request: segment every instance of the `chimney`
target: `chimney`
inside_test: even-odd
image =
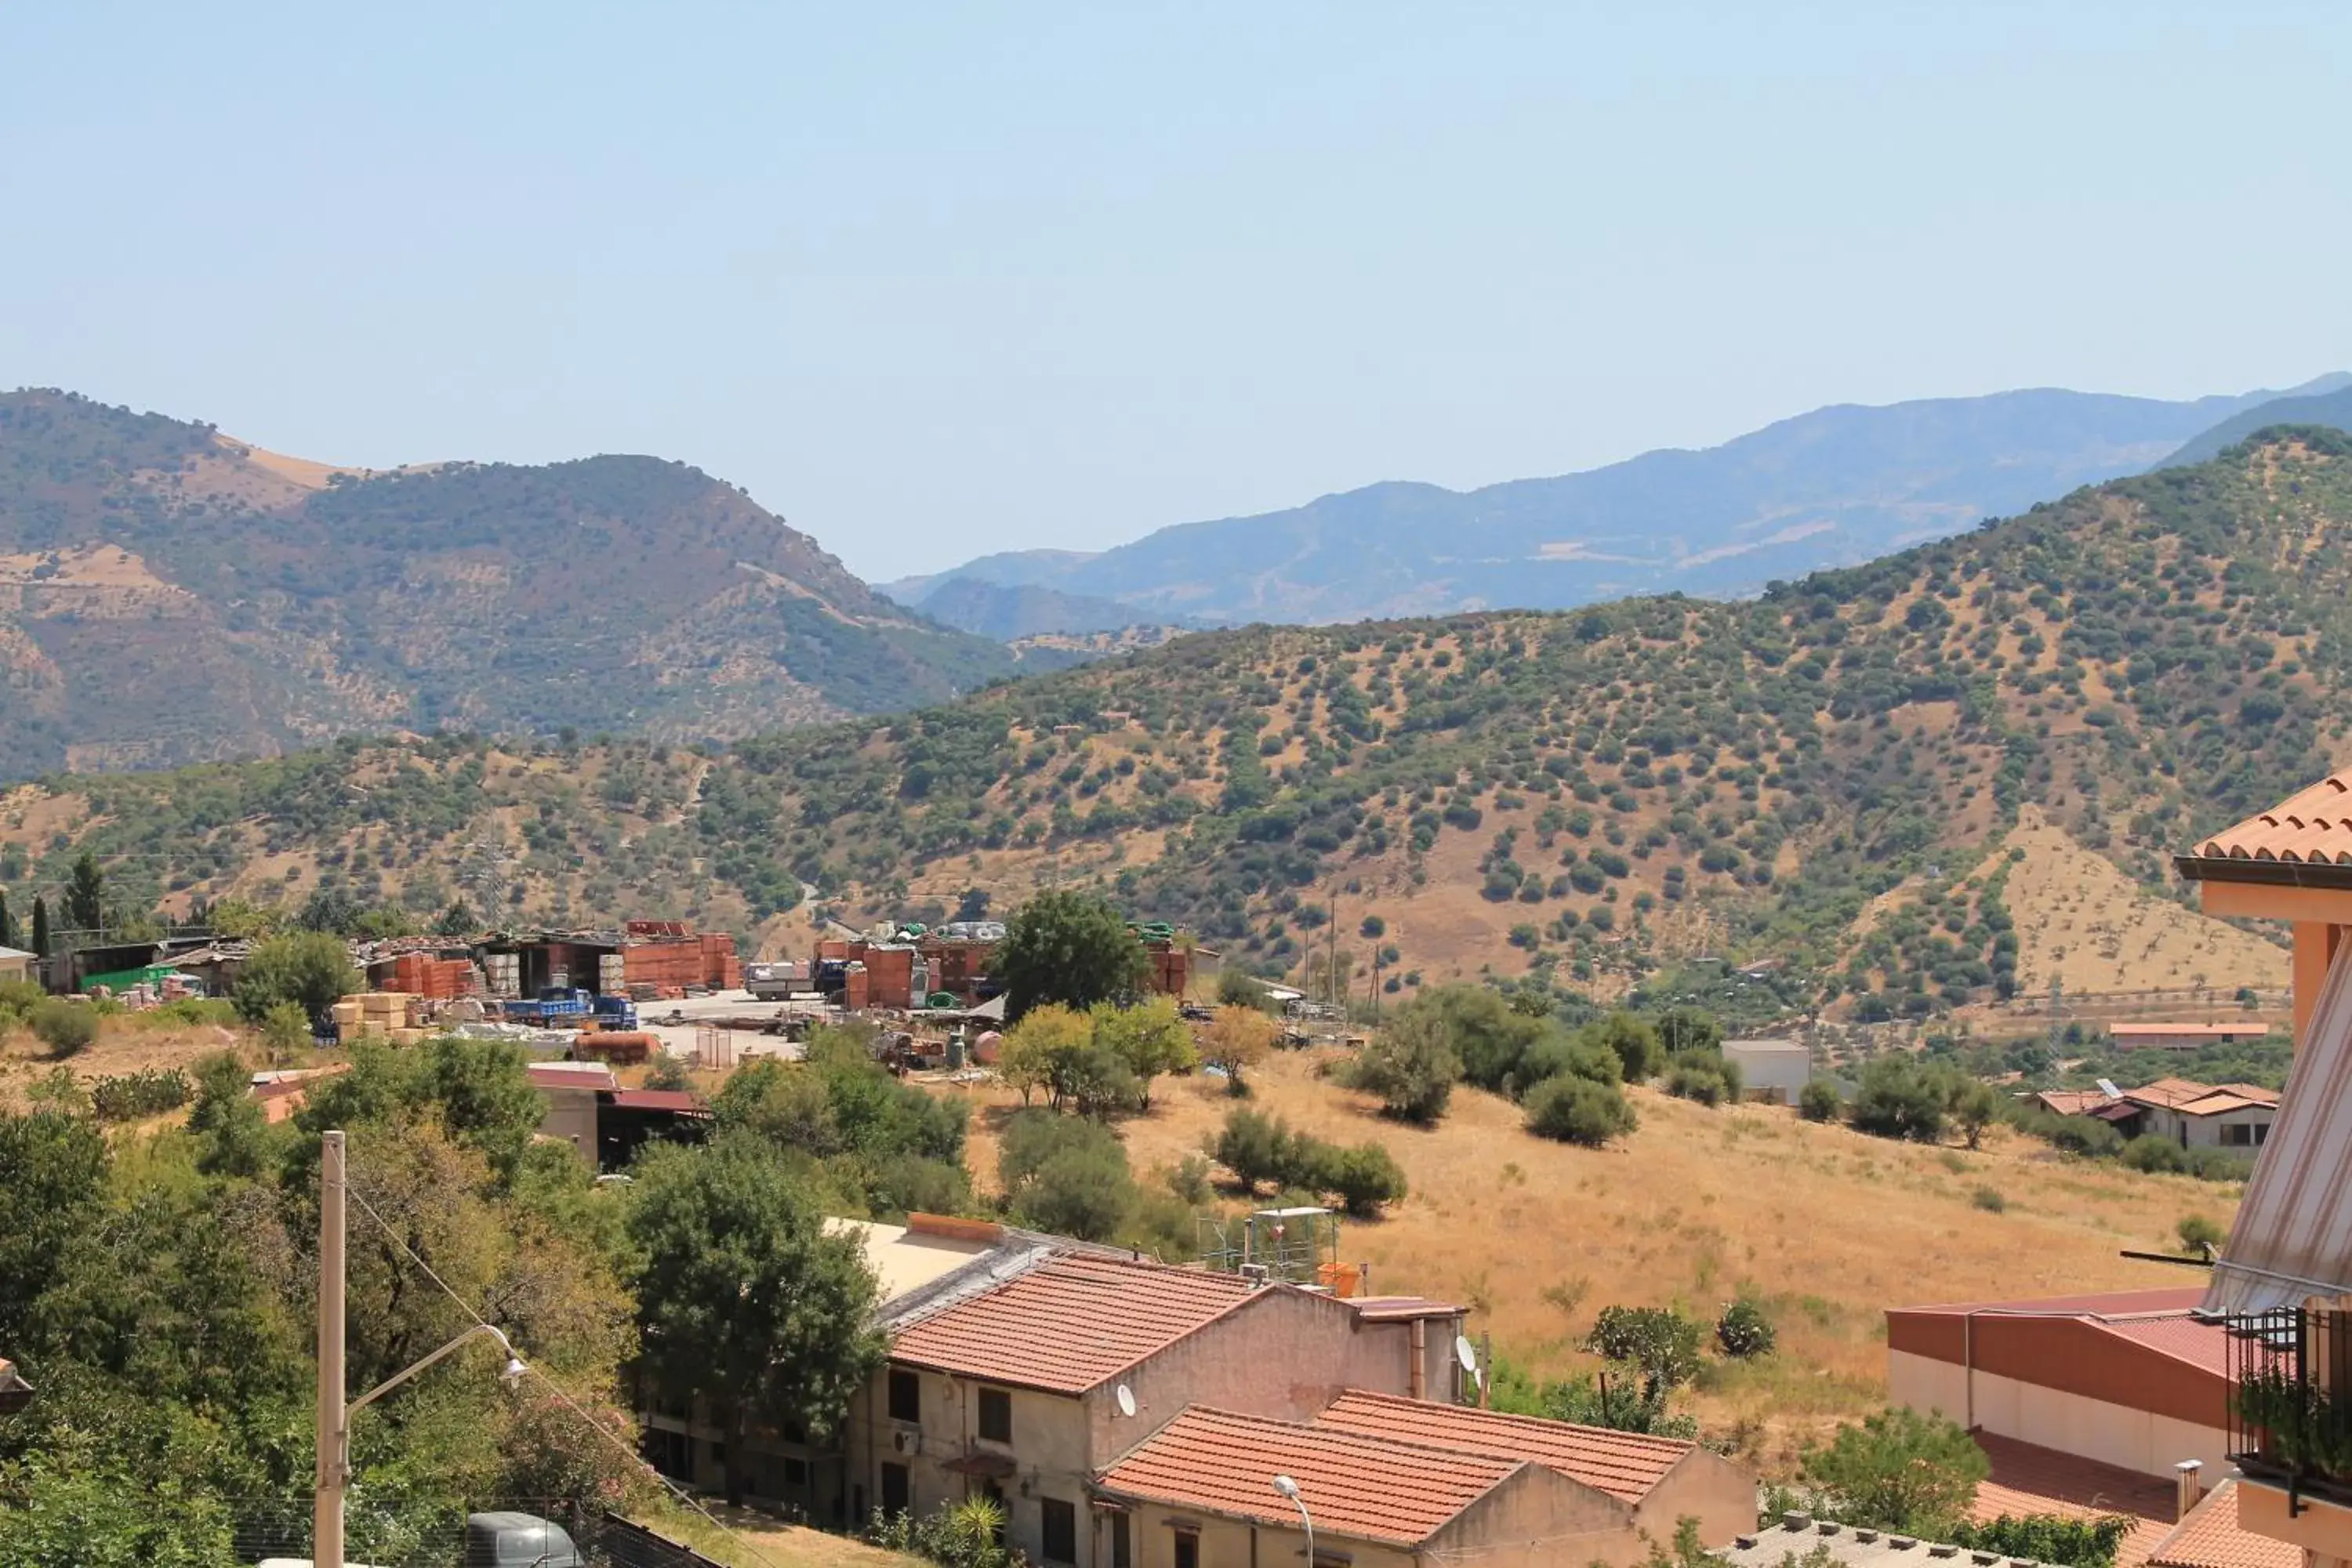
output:
[[[2176,1520],[2185,1519],[2203,1498],[2204,1491],[2201,1482],[2201,1461],[2194,1459],[2179,1461],[2175,1466],[2177,1483]]]

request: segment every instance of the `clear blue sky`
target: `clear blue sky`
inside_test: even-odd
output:
[[[2352,363],[2352,192],[2340,116],[2352,8],[2336,5],[11,5],[0,18],[0,384],[54,384],[196,418],[278,450],[373,466],[457,456],[534,461],[618,449],[679,457],[739,483],[872,578],[940,567],[991,548],[1108,545],[1173,521],[1264,510],[1391,477],[1462,485],[1585,468],[1660,445],[1706,445],[1810,406],[2053,384],[2174,396],[2288,383]]]

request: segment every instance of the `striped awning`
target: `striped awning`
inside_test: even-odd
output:
[[[2352,943],[2345,943],[2333,959],[2304,1039],[2300,1040],[2278,1113],[2260,1155],[2201,1310],[2231,1317],[2298,1305],[2310,1297],[2352,1293]]]

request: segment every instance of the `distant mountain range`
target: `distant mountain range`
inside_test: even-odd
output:
[[[2208,461],[2227,447],[2243,441],[2265,427],[2304,424],[2352,432],[2352,385],[2337,384],[2335,389],[2306,395],[2287,395],[2258,405],[2207,430],[2169,456],[2160,467],[2180,467]],[[2340,378],[2329,377],[2325,382],[2337,382]]]
[[[1136,623],[1323,623],[1500,607],[1559,608],[1631,594],[1673,591],[1732,597],[1825,568],[1854,564],[2170,460],[2203,432],[2238,432],[2185,455],[2207,455],[2248,432],[2347,394],[2352,376],[2339,372],[2291,389],[2174,402],[2051,389],[1812,411],[1706,450],[1659,450],[1589,472],[1496,484],[1465,493],[1412,482],[1383,482],[1275,513],[1172,526],[1099,553],[1041,550],[983,556],[949,573],[881,585],[893,597],[924,607],[952,585],[976,582],[1118,602]]]
[[[626,732],[679,741],[732,738],[803,721],[943,701],[992,679],[1075,662],[1066,650],[1022,651],[935,622],[878,596],[815,543],[726,484],[682,463],[609,455],[543,467],[457,463],[378,473],[341,470],[249,447],[208,426],[117,408],[55,390],[0,395],[0,780],[50,771],[157,765],[262,754],[344,733],[469,729],[496,733]]]

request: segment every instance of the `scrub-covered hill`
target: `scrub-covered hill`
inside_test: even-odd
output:
[[[1358,987],[1486,966],[1604,991],[1668,973],[1677,990],[1738,984],[1702,955],[1759,967],[1757,1005],[1914,1017],[2018,987],[2021,941],[2006,894],[2020,858],[2057,839],[2108,859],[2137,900],[2173,898],[2165,856],[2194,835],[2279,799],[2342,756],[2352,720],[2352,437],[2279,431],[2204,466],[2113,482],[1969,534],[1729,605],[1665,596],[1571,611],[1204,634],[887,721],[804,728],[705,754],[633,744],[508,754],[466,740],[345,748],[252,766],[52,783],[0,803],[1,876],[16,897],[58,882],[79,845],[115,858],[126,888],[305,895],[323,879],[427,910],[495,840],[515,857],[506,897],[542,913],[673,908],[748,927],[814,899],[849,916],[950,910],[974,890],[1002,908],[1041,881],[1101,882],[1134,912],[1187,921],[1234,963],[1292,970],[1336,953]],[[2239,975],[2204,972],[2194,931],[2168,940],[2179,984],[2235,988]]]

